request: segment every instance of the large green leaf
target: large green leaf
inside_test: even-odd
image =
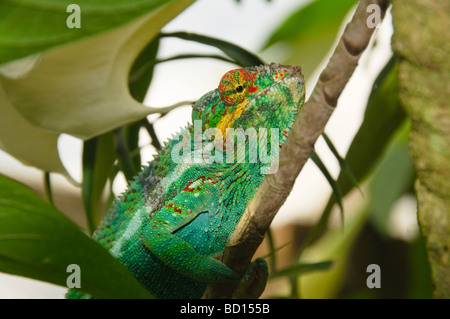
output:
[[[265,48],[273,45],[277,43],[283,43],[283,54],[288,54],[284,62],[288,64],[299,65],[308,79],[320,63],[324,60],[326,53],[330,51],[338,34],[339,28],[342,23],[344,18],[349,11],[357,2],[357,0],[315,0],[302,7],[288,18],[284,22],[271,36],[266,43]]]
[[[66,286],[67,277],[71,274],[66,272],[68,264],[77,264],[81,270],[81,290],[100,298],[151,298],[150,293],[142,287],[121,263],[110,255],[108,251],[87,236],[74,224],[53,207],[39,197],[27,187],[0,174],[0,271],[16,275],[28,277],[64,286]]]
[[[66,133],[85,139],[95,136],[120,126],[140,119],[151,113],[159,112],[158,108],[146,107],[131,97],[128,86],[128,74],[135,59],[148,42],[159,32],[160,28],[189,5],[194,0],[174,0],[167,5],[157,9],[134,21],[120,28],[59,47],[44,53],[25,74],[16,68],[18,61],[3,67],[2,83],[9,98],[18,111],[30,122],[40,128],[58,133]]]
[[[50,171],[62,171],[59,159],[55,156],[56,152],[54,141],[61,132],[87,139],[128,123],[133,122],[161,109],[143,106],[131,96],[128,85],[128,75],[135,59],[144,48],[158,33],[163,26],[191,4],[195,0],[172,0],[150,12],[140,7],[145,15],[120,27],[77,41],[53,48],[44,53],[11,62],[0,66],[0,97],[1,101],[0,110],[2,119],[10,122],[8,129],[1,130],[0,147],[19,159],[25,162]],[[21,16],[20,24],[15,23],[13,30],[18,27],[29,30],[50,28],[53,20],[38,23],[42,17],[38,13],[35,17],[29,12],[30,19]],[[88,21],[100,25],[103,19],[117,18],[121,11],[120,8],[113,14],[107,10],[99,10],[78,30],[88,29]],[[0,45],[9,45],[32,42],[37,44],[43,36],[33,40],[26,37],[26,33],[17,33],[23,37],[13,43],[5,40],[0,32]],[[44,134],[47,142],[46,146],[37,148],[33,154],[26,154],[29,149],[28,145],[41,145]],[[8,2],[8,7],[14,6],[20,8],[11,11],[19,12],[22,5],[28,8],[27,2]],[[0,25],[3,27],[11,21],[0,19]],[[9,16],[1,9],[0,15]],[[124,4],[123,9],[128,11],[129,6]],[[30,37],[37,32],[30,30]],[[24,130],[27,121],[31,124]],[[82,32],[77,30],[71,30],[72,33]],[[40,1],[35,4],[39,8]],[[102,7],[104,2],[97,5]]]
[[[161,6],[170,2],[170,0],[104,0],[100,1],[80,0],[75,1],[69,0],[35,0],[31,1],[5,0],[0,3],[0,64],[46,50],[52,47],[90,36],[124,24],[141,16]],[[75,4],[79,6],[80,28],[69,28],[66,20],[72,21],[70,15],[76,11],[68,5]]]
[[[58,134],[48,132],[38,129],[25,120],[13,106],[6,96],[6,95],[0,84],[0,148],[21,161],[24,164],[38,167],[45,171],[51,171],[60,173],[69,176],[60,159],[57,148]]]

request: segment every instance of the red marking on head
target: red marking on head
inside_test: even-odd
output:
[[[190,186],[192,183],[193,182],[189,182],[182,191],[186,192],[190,192],[190,193],[194,192],[195,189],[194,188],[190,188]]]
[[[258,86],[254,86],[253,84],[247,88],[247,92],[250,93],[254,93],[258,90]]]

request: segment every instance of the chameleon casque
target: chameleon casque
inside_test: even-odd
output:
[[[305,99],[304,79],[299,67],[273,64],[232,70],[223,76],[217,88],[207,93],[193,104],[192,123],[167,142],[163,148],[132,182],[129,187],[115,202],[95,233],[94,238],[116,258],[120,260],[139,281],[145,287],[155,296],[161,298],[200,298],[209,282],[227,282],[239,279],[235,272],[213,257],[221,254],[228,240],[246,209],[248,203],[255,194],[265,175],[263,171],[276,159],[294,120]],[[256,133],[266,128],[267,143],[259,137],[252,140],[251,134],[245,134],[245,148],[239,148],[239,143],[232,142],[227,134],[231,128],[247,130],[252,127]],[[78,290],[70,290],[67,298],[91,298]],[[261,160],[263,154],[270,154],[270,160]],[[235,152],[234,161],[228,158],[230,151]],[[209,138],[202,134],[208,130],[213,133]],[[276,146],[269,142],[276,140]]]

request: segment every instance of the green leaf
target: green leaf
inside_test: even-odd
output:
[[[45,197],[48,202],[52,205],[54,206],[53,195],[51,186],[51,182],[50,173],[48,172],[44,172],[44,187]]]
[[[270,36],[265,45],[265,49],[277,43],[283,43],[283,54],[288,55],[284,62],[288,64],[300,65],[307,78],[312,74],[319,64],[325,57],[326,53],[330,51],[338,34],[339,28],[344,18],[349,11],[357,2],[357,0],[315,0],[302,7],[285,20],[283,24]]]
[[[176,32],[172,33],[167,33],[161,34],[161,37],[175,37],[186,40],[193,41],[204,44],[208,45],[213,46],[221,50],[228,56],[232,59],[236,61],[236,65],[237,64],[244,67],[248,66],[252,66],[264,64],[264,63],[259,57],[252,53],[244,49],[229,42],[214,38],[202,35],[192,33],[182,32]]]
[[[353,173],[358,182],[363,181],[373,168],[378,160],[382,157],[383,151],[391,140],[398,128],[402,126],[406,118],[405,114],[399,102],[398,95],[398,66],[396,57],[392,57],[375,81],[369,98],[364,116],[363,122],[354,138],[345,158],[348,166],[351,167]],[[345,196],[354,186],[354,182],[342,171],[338,178],[338,182]]]
[[[122,25],[162,6],[172,1],[166,0],[115,0],[101,1],[79,0],[75,2],[68,0],[47,0],[21,1],[1,1],[0,6],[0,64],[23,57],[50,49],[50,48],[94,35]],[[67,20],[71,21],[76,11],[67,5],[76,3],[79,7],[80,28],[68,28]]]
[[[369,191],[370,203],[368,207],[370,215],[370,220],[378,231],[383,235],[388,236],[389,232],[388,225],[389,217],[393,204],[403,195],[407,194],[413,189],[414,175],[413,165],[409,155],[408,139],[411,125],[409,121],[406,121],[403,126],[399,128],[392,140],[383,157],[379,162],[369,182]]]
[[[162,148],[161,143],[160,143],[155,131],[154,128],[153,124],[148,121],[147,119],[140,120],[143,127],[144,127],[151,138],[151,143],[155,148],[157,150],[161,150]]]
[[[339,206],[341,214],[341,219],[343,223],[344,221],[344,211],[342,203],[342,193],[339,187],[339,186],[333,178],[324,164],[320,158],[315,151],[310,155],[312,160],[321,171],[324,176],[327,180],[332,189],[332,193],[335,199]]]
[[[142,51],[135,61],[130,71],[129,84],[130,92],[133,97],[139,102],[143,102],[149,87],[151,81],[153,76],[154,66],[154,62],[156,58],[159,45],[159,37],[155,37]]]
[[[362,195],[362,192],[356,179],[352,172],[348,166],[344,158],[341,157],[330,138],[328,136],[324,131],[322,135],[327,145],[335,157],[338,161],[339,164],[342,171],[345,172],[353,184],[353,186],[358,188]]]
[[[271,271],[276,271],[277,269],[277,260],[276,251],[272,230],[269,228],[266,233],[267,240],[269,247],[269,252],[268,256],[270,256],[270,268],[273,270]]]
[[[114,131],[114,147],[119,163],[119,168],[124,174],[127,181],[130,182],[137,173],[133,164],[133,162],[127,142],[125,134],[125,127],[120,127]]]
[[[162,27],[191,4],[195,0],[174,0],[153,10],[143,11],[144,15],[120,27],[54,48],[39,55],[2,65],[0,69],[0,80],[8,98],[19,113],[34,126],[53,133],[66,133],[85,140],[129,123],[142,119],[148,114],[162,112],[162,108],[146,107],[134,99],[129,92],[128,77],[131,68],[137,56],[158,33]],[[113,13],[104,11],[105,16],[97,22],[100,26],[102,19],[113,19],[122,13],[120,9]],[[29,138],[33,141],[33,136],[25,136],[19,131],[9,133],[20,137],[24,140]],[[27,29],[32,29],[31,20],[20,17]],[[144,8],[137,6],[140,11]]]
[[[171,61],[182,59],[199,58],[208,58],[215,59],[231,63],[238,64],[240,64],[238,62],[230,58],[225,57],[225,56],[214,54],[199,54],[194,53],[190,54],[183,54],[177,55],[162,59],[155,60],[155,64],[158,63],[166,62]]]
[[[102,194],[112,170],[115,159],[113,136],[113,133],[107,133],[84,142],[83,155],[83,166],[82,196],[85,209],[89,232],[91,235],[99,223],[102,214],[100,214],[100,208],[102,201]]]
[[[152,298],[151,294],[143,288],[121,263],[110,255],[108,251],[87,236],[74,224],[52,206],[43,200],[27,187],[0,174],[0,271],[65,286],[67,278],[70,274],[66,272],[68,264],[77,264],[81,270],[81,290],[99,298]]]
[[[127,147],[130,153],[130,156],[133,167],[133,169],[136,173],[140,171],[142,167],[141,160],[139,144],[139,134],[142,123],[142,121],[138,121],[130,124],[125,127],[125,135],[126,139]]]
[[[399,103],[398,96],[397,78],[398,68],[397,60],[394,56],[379,74],[373,86],[366,109],[363,122],[360,128],[354,138],[345,158],[346,163],[351,169],[358,183],[361,183],[369,174],[375,166],[378,160],[383,156],[383,152],[397,129],[401,126],[405,119],[405,114]],[[335,201],[334,196],[331,196],[326,207],[323,212],[320,219],[306,239],[303,244],[301,250],[314,241],[322,234],[326,226]],[[345,172],[341,171],[337,180],[343,197],[354,187],[354,182]]]
[[[60,159],[57,148],[58,138],[58,134],[52,133],[36,128],[23,118],[19,112],[14,107],[7,97],[5,92],[1,85],[1,78],[0,81],[0,148],[19,160],[24,164],[34,166],[40,168],[45,171],[52,172],[57,172],[69,176]]]

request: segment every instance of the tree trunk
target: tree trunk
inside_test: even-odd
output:
[[[426,238],[428,256],[431,267],[435,298],[450,298],[450,137],[450,109],[448,101],[450,94],[450,31],[450,2],[446,0],[393,0],[393,13],[394,34],[392,44],[394,51],[400,56],[399,73],[399,98],[412,123],[412,130],[410,136],[410,154],[415,166],[416,176],[415,187],[418,203],[418,219],[421,231]]]

